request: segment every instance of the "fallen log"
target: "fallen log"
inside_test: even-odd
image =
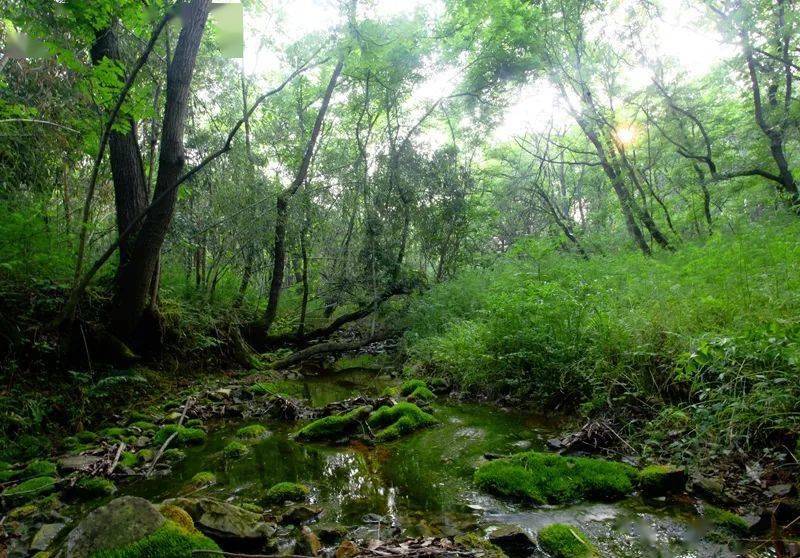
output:
[[[348,342],[330,341],[316,344],[296,352],[285,358],[272,362],[268,367],[274,370],[288,367],[299,363],[319,355],[325,354],[346,352],[356,350],[375,342],[385,340],[391,336],[392,332],[380,332],[365,338]]]

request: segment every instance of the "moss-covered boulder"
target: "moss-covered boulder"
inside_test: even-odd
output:
[[[345,413],[327,416],[313,421],[305,426],[295,433],[295,437],[300,440],[333,440],[342,438],[354,433],[359,429],[360,423],[366,420],[372,410],[370,406],[362,406]]]
[[[553,558],[590,558],[600,556],[595,548],[589,541],[585,534],[576,528],[565,524],[553,524],[541,529],[538,533],[538,541],[541,548]]]
[[[206,556],[219,555],[220,549],[216,543],[198,532],[188,532],[173,522],[169,521],[166,524],[150,535],[132,544],[120,548],[99,551],[91,555],[91,558],[188,558],[194,556],[203,556],[202,550],[212,551]]]
[[[143,432],[155,432],[158,428],[158,426],[151,422],[147,421],[136,421],[129,424],[129,428],[135,429],[139,430]]]
[[[436,399],[435,395],[429,388],[425,387],[418,387],[407,396],[407,400],[414,402],[414,401],[424,403],[432,401]]]
[[[42,476],[28,479],[16,485],[5,488],[2,493],[2,497],[12,502],[18,503],[30,500],[42,495],[52,492],[55,488],[55,478],[48,476]]]
[[[474,480],[479,487],[495,494],[519,499],[537,504],[553,504],[589,500],[609,501],[619,499],[633,491],[633,481],[636,477],[636,470],[626,464],[591,458],[570,457],[531,451],[492,461],[480,466],[474,474]]]
[[[428,387],[425,381],[418,379],[413,379],[405,381],[401,386],[400,389],[400,394],[406,397],[412,394],[416,390],[421,388],[428,389]]]
[[[203,471],[196,474],[191,478],[187,484],[187,487],[191,489],[198,489],[215,484],[217,480],[215,474],[211,472],[207,471]]]
[[[252,424],[238,429],[236,433],[236,437],[242,440],[249,441],[255,441],[263,439],[269,436],[269,432],[266,427],[260,424]]]
[[[19,478],[28,478],[48,476],[54,476],[56,473],[56,465],[50,461],[42,460],[34,460],[27,464],[27,466],[19,473]]]
[[[438,421],[431,415],[423,411],[413,403],[407,402],[402,402],[390,407],[386,406],[381,407],[370,415],[367,422],[372,429],[376,431],[376,438],[380,441],[389,441],[423,428],[435,425]]]
[[[643,494],[653,497],[682,492],[685,488],[687,479],[685,469],[681,467],[677,467],[670,465],[651,465],[644,468],[639,472],[638,479],[639,487]]]
[[[231,441],[223,450],[223,456],[227,459],[233,459],[240,458],[248,454],[250,450],[246,445],[240,442],[236,441]]]
[[[280,504],[287,501],[296,502],[300,502],[305,500],[309,493],[309,488],[302,484],[290,482],[281,482],[274,485],[265,493],[264,499],[265,503]]]
[[[175,505],[169,504],[162,504],[158,506],[159,512],[168,520],[172,522],[179,527],[185,532],[190,533],[199,533],[194,524],[192,517],[183,509]]]
[[[206,438],[206,433],[201,429],[182,426],[175,424],[168,424],[160,428],[156,433],[153,439],[155,444],[162,444],[175,433],[177,433],[172,443],[178,446],[185,446],[189,445],[200,444],[204,442]]]
[[[128,451],[124,451],[120,456],[119,465],[126,468],[131,469],[135,467],[139,464],[140,459],[139,454]]]
[[[117,489],[115,484],[110,480],[102,478],[84,477],[77,481],[70,491],[71,494],[78,498],[88,500],[113,495]]]

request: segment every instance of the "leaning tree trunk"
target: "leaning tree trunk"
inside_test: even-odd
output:
[[[187,114],[191,81],[200,44],[212,0],[193,0],[183,12],[184,22],[167,75],[166,102],[162,126],[158,170],[154,194],[154,206],[143,223],[130,251],[129,263],[120,267],[117,278],[117,287],[111,311],[111,323],[114,331],[124,338],[130,338],[138,326],[147,304],[148,293],[162,246],[174,213],[178,190],[175,186],[183,170],[185,162],[183,137]]]
[[[268,332],[276,316],[283,281],[286,258],[285,240],[289,201],[306,179],[315,148],[334,89],[343,66],[343,61],[341,58],[335,67],[328,84],[299,168],[291,186],[279,194],[276,203],[276,217],[273,256],[273,267],[267,306],[265,313],[264,328]]]

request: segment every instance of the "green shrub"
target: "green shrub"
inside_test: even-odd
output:
[[[309,488],[302,484],[287,482],[282,482],[274,485],[267,491],[264,498],[265,502],[278,504],[287,501],[299,502],[305,500],[309,492]]]
[[[333,439],[340,438],[354,432],[358,427],[361,421],[365,420],[369,414],[371,409],[369,407],[363,406],[342,414],[336,415],[332,415],[315,420],[305,426],[295,433],[296,438],[302,440],[312,440]]]
[[[479,487],[495,494],[529,501],[536,504],[554,504],[588,500],[608,501],[622,498],[634,490],[632,480],[636,475],[635,469],[625,464],[592,458],[570,457],[531,451],[520,453],[507,458],[491,461],[479,467],[474,474],[474,480]]]
[[[367,421],[370,427],[374,429],[381,429],[376,432],[376,439],[383,441],[395,439],[419,429],[435,425],[438,421],[431,415],[423,411],[413,403],[401,402],[393,406],[382,406],[371,414]]]
[[[578,529],[568,525],[562,524],[553,524],[541,529],[538,533],[538,541],[541,548],[553,558],[588,558],[598,556],[596,549],[592,546],[585,535]]]
[[[173,424],[169,424],[161,427],[155,435],[153,440],[155,444],[163,444],[173,433],[178,432],[172,442],[174,445],[190,445],[203,443],[206,438],[206,433],[202,430],[198,428],[190,428]]]
[[[201,550],[206,550],[220,552],[219,547],[210,539],[198,533],[190,532],[173,522],[168,520],[165,524],[152,534],[131,545],[118,549],[95,552],[90,558],[187,558],[194,555],[202,556]]]
[[[269,431],[262,425],[258,424],[248,425],[237,430],[236,436],[241,439],[246,440],[256,440],[265,438],[269,435]]]

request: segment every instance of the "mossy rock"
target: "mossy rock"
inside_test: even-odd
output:
[[[239,507],[247,511],[258,514],[260,515],[264,513],[264,509],[260,506],[251,502],[244,502]]]
[[[142,462],[151,462],[155,455],[155,450],[148,448],[143,448],[137,452],[138,459]]]
[[[98,435],[91,431],[82,431],[75,434],[75,436],[80,442],[85,443],[91,443],[97,441]]]
[[[56,465],[49,461],[43,460],[34,460],[27,464],[27,465],[19,474],[19,478],[28,478],[49,476],[53,476],[57,473]]]
[[[684,490],[686,483],[686,473],[684,468],[667,465],[651,465],[644,468],[639,472],[638,479],[639,487],[643,494],[650,496],[662,496],[667,494],[678,493]]]
[[[155,432],[158,428],[158,426],[151,422],[145,421],[137,421],[130,424],[129,425],[130,428],[136,428],[144,432]]]
[[[460,535],[454,538],[455,543],[467,549],[479,551],[481,556],[485,558],[506,558],[506,554],[499,547],[473,532]]]
[[[236,433],[236,437],[242,440],[253,441],[264,439],[270,434],[266,427],[260,424],[253,424],[240,428]]]
[[[194,524],[192,517],[184,509],[172,504],[161,504],[158,508],[159,512],[169,521],[170,521],[176,525],[185,533],[190,533],[197,534],[199,533]]]
[[[110,427],[101,431],[101,435],[106,438],[117,439],[121,439],[128,434],[126,428],[120,427]]]
[[[233,459],[240,458],[248,454],[250,450],[247,445],[237,441],[231,441],[223,450],[223,456],[227,459]]]
[[[70,492],[79,498],[88,500],[113,495],[117,489],[115,484],[108,479],[100,478],[85,477],[78,480]]]
[[[400,386],[388,386],[379,394],[383,397],[387,397],[396,398],[400,397]]]
[[[202,419],[196,418],[194,419],[190,419],[185,422],[186,427],[198,428],[202,427],[204,423]]]
[[[214,484],[218,481],[215,474],[209,471],[203,471],[195,474],[188,482],[187,486],[191,488],[197,489]]]
[[[381,407],[370,415],[367,421],[370,427],[374,429],[379,429],[376,433],[376,438],[380,441],[389,441],[423,428],[435,425],[439,422],[431,415],[423,411],[413,403],[402,402],[390,407],[386,406]]]
[[[160,428],[153,438],[154,443],[160,445],[164,443],[173,433],[177,433],[172,442],[176,445],[181,446],[200,444],[204,442],[206,438],[206,434],[202,429],[186,427],[175,424],[168,424]]]
[[[94,553],[90,558],[187,558],[194,555],[203,556],[198,551],[206,550],[220,552],[219,546],[210,539],[196,532],[188,532],[181,526],[169,519],[165,524],[153,533],[131,545],[122,548],[111,550],[105,550]]]
[[[296,438],[302,440],[310,440],[337,439],[348,436],[357,430],[360,423],[366,419],[371,411],[371,407],[367,406],[362,406],[342,414],[332,415],[315,420],[305,426],[295,433]]]
[[[42,476],[29,479],[22,482],[16,485],[8,487],[2,492],[2,497],[17,502],[30,500],[41,495],[46,494],[55,490],[55,478],[48,476]]]
[[[636,477],[636,470],[626,464],[591,458],[569,457],[531,451],[492,461],[479,467],[474,474],[474,480],[479,487],[492,493],[538,504],[554,504],[588,500],[611,501],[622,498],[633,491],[633,481]]]
[[[425,381],[418,379],[412,379],[406,381],[401,385],[400,390],[400,394],[403,396],[407,396],[411,395],[414,391],[420,388],[429,389]]]
[[[151,414],[135,410],[128,413],[127,414],[129,421],[152,421],[153,419]]]
[[[707,520],[717,529],[721,529],[729,534],[736,536],[744,536],[749,530],[749,525],[745,519],[729,511],[710,505],[705,505],[703,509],[703,517]]]
[[[272,486],[266,493],[264,497],[265,502],[269,503],[278,504],[282,503],[286,501],[299,502],[304,501],[307,497],[309,493],[309,488],[302,484],[290,482],[281,482]]]
[[[183,450],[176,448],[169,448],[163,452],[162,457],[165,461],[169,461],[173,462],[185,460],[186,454]]]
[[[598,552],[589,541],[585,534],[576,528],[563,524],[553,524],[541,529],[538,533],[538,541],[541,548],[553,558],[590,558],[599,556]]]
[[[410,393],[407,398],[410,401],[428,402],[436,399],[436,395],[432,391],[426,387],[420,386]]]
[[[125,451],[120,455],[119,465],[127,468],[131,469],[135,467],[139,464],[139,455],[135,453],[129,451]]]

